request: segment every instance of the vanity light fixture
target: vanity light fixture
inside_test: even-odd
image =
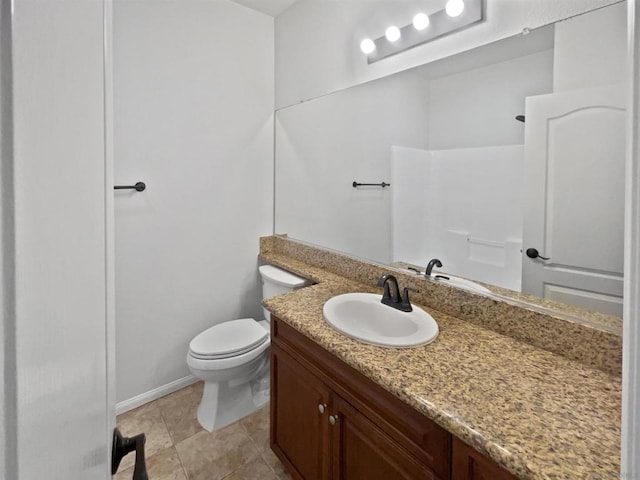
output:
[[[384,35],[374,40],[366,39],[361,42],[360,47],[367,57],[367,62],[370,64],[417,46],[468,27],[483,20],[484,16],[484,0],[447,0],[444,8],[428,15],[423,12],[419,13],[413,18],[413,22],[403,27],[389,26]]]
[[[429,26],[429,16],[424,13],[419,13],[414,16],[412,24],[416,30],[421,31],[425,29]]]
[[[375,51],[376,47],[375,43],[371,39],[367,38],[361,41],[360,47],[363,53],[368,54],[369,54]]]
[[[391,26],[386,29],[385,34],[386,39],[390,42],[394,42],[398,41],[401,37],[401,33],[399,28],[395,26]]]
[[[448,16],[453,17],[457,17],[463,13],[465,6],[464,0],[448,0],[445,7],[445,10]]]

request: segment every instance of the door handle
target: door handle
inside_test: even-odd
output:
[[[540,256],[538,250],[534,248],[529,248],[526,250],[526,254],[529,258],[534,259],[539,258],[543,260],[550,260],[550,257],[544,257]]]
[[[133,480],[148,480],[148,476],[144,450],[144,446],[146,438],[144,433],[131,437],[123,437],[118,428],[114,429],[112,449],[112,462],[111,466],[112,476],[116,473],[123,457],[135,450],[136,455],[133,476]]]

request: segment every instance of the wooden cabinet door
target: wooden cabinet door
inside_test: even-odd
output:
[[[271,448],[285,465],[295,480],[327,480],[330,475],[330,469],[328,427],[328,414],[329,392],[326,386],[306,368],[276,345],[271,346]],[[320,404],[324,412],[320,411]]]
[[[386,480],[390,479],[399,480],[434,479],[438,478],[427,467],[421,464],[402,447],[361,413],[340,397],[334,394],[332,398],[332,406],[329,418],[332,455],[332,480]]]
[[[457,438],[453,437],[453,445],[452,480],[517,480],[517,478],[510,473],[499,466],[491,460],[467,445]]]

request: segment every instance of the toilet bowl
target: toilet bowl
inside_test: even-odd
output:
[[[190,343],[187,358],[187,364],[192,374],[205,382],[203,394],[197,413],[198,422],[208,431],[216,430],[236,421],[254,412],[269,401],[269,353],[270,339],[268,311],[264,310],[266,318],[258,322],[252,318],[245,318],[223,322],[211,327],[194,337]],[[307,285],[308,281],[276,267],[266,265],[259,268],[263,284],[263,298],[285,293]]]
[[[270,341],[267,321],[257,322],[251,317],[222,323],[206,330],[192,340],[187,357],[187,363],[193,375],[205,382],[205,386],[197,414],[198,421],[206,430],[210,431],[221,428],[255,411],[267,402],[269,398],[268,380],[269,374],[269,351]]]

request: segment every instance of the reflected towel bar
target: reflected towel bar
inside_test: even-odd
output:
[[[129,189],[134,189],[139,192],[143,191],[147,188],[144,182],[138,182],[134,185],[120,186],[113,186],[114,190]]]
[[[392,184],[384,182],[378,183],[359,183],[355,181],[354,180],[352,184],[353,188],[355,188],[361,186],[379,186],[383,188],[387,187],[391,185]]]

